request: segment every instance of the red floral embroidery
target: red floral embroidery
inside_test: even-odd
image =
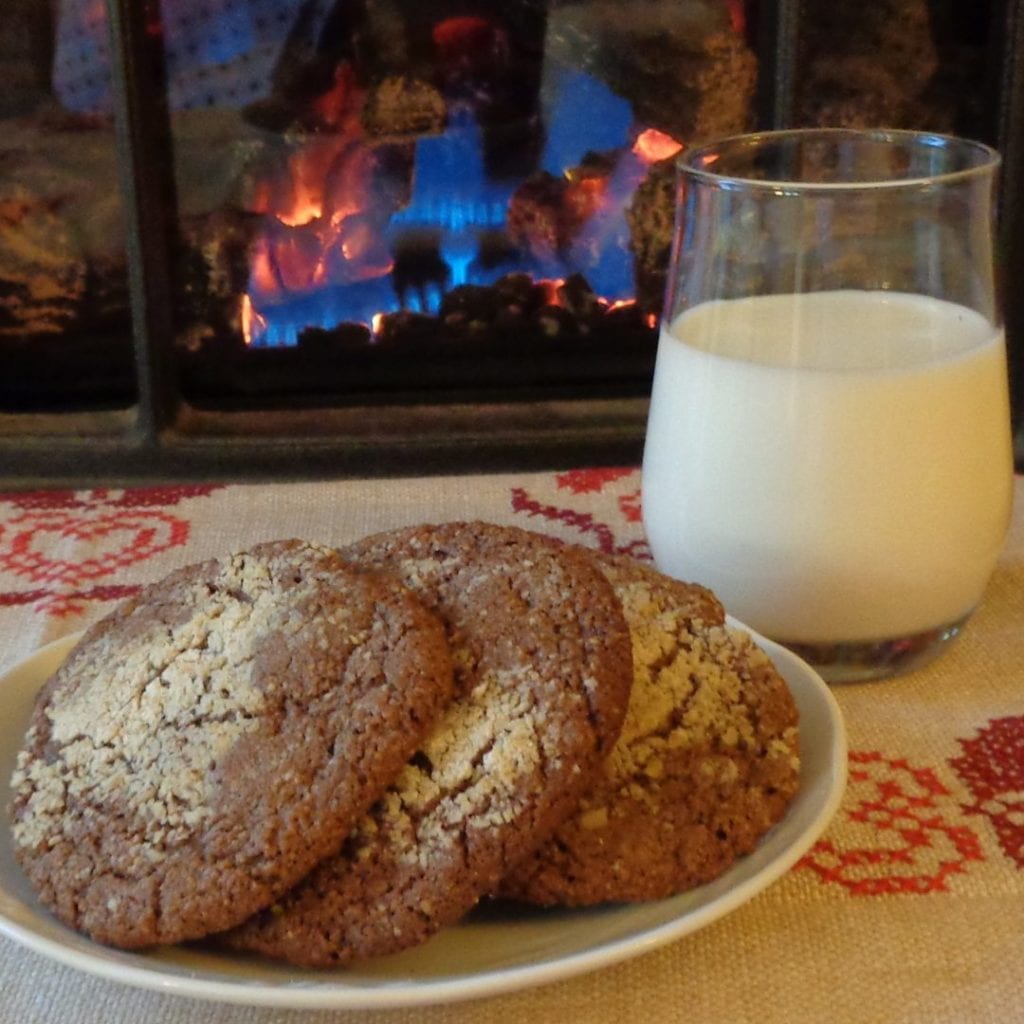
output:
[[[611,468],[610,467],[577,469],[556,475],[556,486],[560,489],[568,490],[575,494],[594,493],[601,492],[608,484],[631,474],[634,470],[627,467]]]
[[[552,501],[543,500],[523,487],[511,488],[511,506],[513,511],[528,517],[542,519],[555,529],[550,532],[564,540],[590,545],[606,553],[623,553],[650,560],[650,552],[640,524],[638,474],[637,468],[613,468],[580,469],[553,475],[556,490],[572,492],[564,500],[560,495]]]
[[[627,522],[634,523],[640,523],[642,520],[642,511],[640,497],[640,491],[638,490],[619,497],[619,506],[622,513]]]
[[[531,517],[540,517],[551,522],[557,522],[569,527],[582,535],[592,535],[597,542],[598,549],[606,553],[618,553],[629,554],[634,557],[649,559],[650,555],[646,539],[639,538],[623,544],[617,544],[614,532],[609,524],[598,519],[591,513],[542,503],[531,497],[525,489],[517,487],[512,489],[512,506],[513,510]]]
[[[115,507],[166,507],[175,506],[184,500],[196,497],[205,497],[224,486],[219,484],[190,484],[188,485],[165,485],[143,488],[133,488],[124,490],[119,497],[109,503]]]
[[[102,488],[84,492],[62,491],[7,495],[0,498],[25,511],[0,526],[0,571],[32,585],[29,589],[0,592],[0,606],[29,604],[51,615],[62,616],[81,611],[85,602],[118,600],[138,591],[139,585],[109,582],[109,578],[128,567],[169,549],[184,545],[189,537],[190,521],[160,510],[190,497],[210,494],[214,485],[128,489],[114,492]]]
[[[1001,850],[1024,870],[1024,716],[1013,716],[993,720],[972,739],[959,741],[964,755],[950,760],[952,766],[976,800],[963,808],[967,814],[987,816],[995,829]]]
[[[186,498],[206,496],[224,486],[219,484],[188,484],[184,485],[165,485],[112,491],[106,488],[97,488],[83,492],[70,490],[0,493],[0,503],[7,503],[23,509],[94,508],[99,502],[108,507],[167,507],[176,505]]]
[[[970,863],[984,859],[979,838],[969,827],[950,821],[949,814],[959,811],[950,791],[940,782],[933,769],[914,767],[903,758],[888,758],[877,752],[851,752],[849,779],[842,815],[832,830],[837,837],[819,841],[798,865],[816,873],[824,883],[835,883],[854,895],[915,894],[946,891],[950,877],[964,873]]]

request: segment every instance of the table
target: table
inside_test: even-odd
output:
[[[900,680],[834,687],[846,721],[850,744],[849,783],[840,810],[823,837],[794,869],[748,904],[694,935],[625,963],[537,989],[467,1003],[355,1014],[261,1009],[208,1003],[133,989],[72,971],[0,937],[0,1024],[110,1024],[143,1021],[153,1024],[282,1024],[355,1020],[378,1024],[438,1024],[483,1020],[497,1024],[528,1022],[820,1022],[955,1022],[1024,1020],[1024,478],[1016,479],[1016,510],[1004,551],[983,603],[963,634],[941,660]],[[84,627],[143,584],[183,564],[277,537],[296,536],[339,545],[375,530],[419,522],[474,518],[519,525],[602,549],[645,555],[637,470],[610,468],[562,472],[412,479],[54,491],[0,495],[0,673],[48,641]]]

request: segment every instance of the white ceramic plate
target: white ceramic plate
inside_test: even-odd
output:
[[[759,640],[789,683],[801,715],[802,787],[784,819],[765,837],[759,847],[712,883],[668,900],[653,903],[555,911],[496,905],[478,909],[464,922],[443,932],[421,947],[355,968],[322,972],[295,969],[256,959],[188,947],[171,947],[143,955],[105,948],[62,926],[39,905],[12,856],[9,828],[0,825],[0,931],[27,947],[63,963],[112,980],[166,993],[244,1004],[301,1008],[363,1009],[455,1001],[519,989],[575,975],[642,954],[691,933],[740,906],[788,870],[821,834],[839,804],[846,776],[846,741],[838,706],[823,681],[802,660],[767,640]],[[0,807],[9,807],[9,781],[36,691],[61,662],[77,637],[70,636],[43,647],[0,679]]]

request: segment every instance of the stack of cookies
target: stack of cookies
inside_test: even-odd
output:
[[[481,523],[452,523],[377,534],[338,551],[294,540],[264,544],[230,557],[184,568],[150,586],[91,628],[40,692],[12,780],[15,855],[43,903],[62,921],[104,943],[129,949],[198,939],[307,966],[333,966],[411,947],[464,916],[483,898],[495,895],[536,904],[572,906],[662,898],[708,881],[749,850],[784,813],[799,784],[797,713],[786,683],[748,636],[726,625],[722,607],[708,590],[669,579],[638,562],[567,546],[527,531]]]

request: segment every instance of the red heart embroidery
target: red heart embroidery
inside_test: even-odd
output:
[[[6,528],[0,527],[0,568],[43,588],[35,593],[40,599],[36,606],[60,615],[71,610],[77,596],[73,588],[105,578],[130,565],[142,562],[161,552],[186,543],[189,531],[189,522],[154,509],[55,509],[31,511],[9,521]]]

